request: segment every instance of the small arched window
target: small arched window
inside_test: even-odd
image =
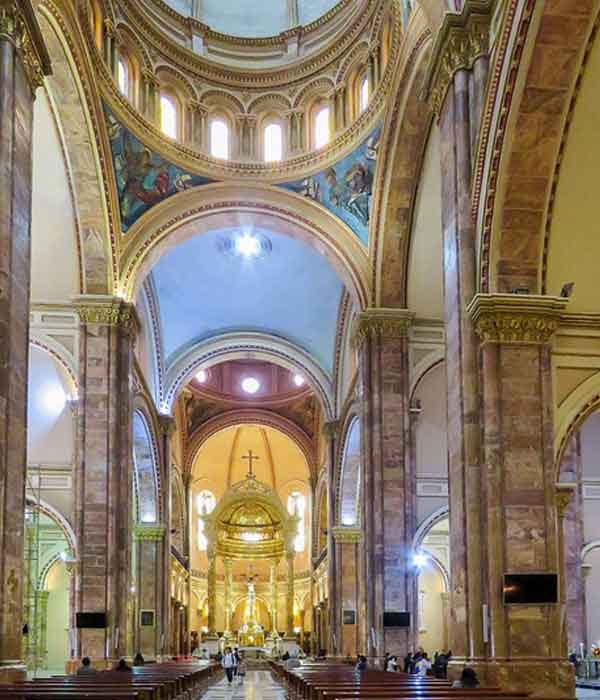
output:
[[[283,156],[283,134],[282,127],[278,124],[273,123],[265,127],[264,134],[264,160],[267,162],[281,161]]]
[[[294,541],[294,547],[296,552],[303,552],[306,544],[305,532],[306,528],[306,499],[302,493],[295,491],[290,494],[288,498],[288,511],[290,515],[295,516],[298,520],[298,528],[296,537]]]
[[[129,86],[130,82],[129,75],[129,69],[126,61],[122,56],[118,58],[117,67],[117,82],[119,90],[121,94],[127,97],[129,96]]]
[[[177,139],[177,109],[174,101],[169,95],[162,94],[160,98],[161,131],[167,136],[173,139]]]
[[[330,111],[328,106],[323,106],[317,112],[315,118],[315,148],[319,149],[328,144],[330,139]]]
[[[362,79],[360,83],[359,90],[359,107],[360,113],[364,112],[368,106],[369,100],[369,83],[368,78],[365,74]]]
[[[230,144],[229,146],[229,128],[226,122],[222,119],[214,119],[210,125],[210,153],[212,157],[227,160],[229,157]]]
[[[197,537],[198,549],[202,551],[206,551],[208,547],[208,542],[205,533],[205,524],[204,517],[212,512],[216,505],[216,499],[213,493],[207,490],[202,490],[197,497],[197,510],[198,514],[197,525]]]

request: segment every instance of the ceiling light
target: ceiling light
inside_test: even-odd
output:
[[[245,393],[251,394],[255,394],[260,388],[260,382],[256,378],[252,377],[248,377],[243,380],[241,386]]]
[[[208,373],[206,370],[202,369],[195,375],[196,380],[200,383],[204,383],[207,381],[208,377]]]
[[[427,557],[425,554],[421,553],[416,553],[413,558],[413,562],[415,567],[419,568],[423,568],[427,563]]]
[[[301,387],[304,385],[305,381],[304,377],[300,374],[295,374],[293,379],[294,383],[297,387]]]
[[[235,244],[236,252],[240,255],[246,258],[252,258],[258,256],[260,252],[260,241],[256,236],[246,233],[245,233],[237,237]]]

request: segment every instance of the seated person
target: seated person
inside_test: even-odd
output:
[[[79,675],[83,675],[91,673],[96,673],[96,670],[91,666],[91,662],[88,657],[84,657],[81,661],[81,666],[77,669],[76,674]]]
[[[145,662],[144,658],[140,652],[138,652],[135,656],[133,662],[133,666],[135,667],[140,666],[144,666]]]
[[[115,670],[121,672],[131,672],[132,668],[126,663],[125,659],[122,658],[118,663]]]
[[[479,685],[479,681],[476,674],[475,670],[469,667],[465,667],[462,672],[460,679],[455,681],[452,686],[454,688],[477,688]]]

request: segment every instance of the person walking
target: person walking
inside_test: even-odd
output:
[[[225,653],[222,659],[221,664],[225,672],[227,679],[229,685],[232,685],[236,664],[235,657],[230,647],[225,648]]]
[[[427,652],[423,652],[421,656],[415,666],[417,676],[423,677],[427,676],[429,671],[432,667],[432,665],[428,658]]]
[[[392,655],[388,657],[385,669],[388,672],[396,672],[398,667],[397,662],[397,657]]]

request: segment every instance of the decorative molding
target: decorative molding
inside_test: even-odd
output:
[[[361,529],[356,527],[338,526],[332,529],[333,538],[335,542],[343,544],[346,543],[354,544],[362,542],[363,534]]]
[[[407,337],[414,318],[414,313],[404,309],[369,308],[356,316],[352,337],[352,345],[356,348],[360,347],[368,339],[377,337],[388,339],[402,339]]]
[[[565,310],[568,300],[564,298],[550,296],[509,294],[477,294],[467,308],[475,327],[476,332],[483,344],[490,342],[496,343],[543,344],[550,341],[558,329],[561,316]]]
[[[31,90],[34,92],[44,84],[44,77],[51,74],[51,64],[49,55],[45,45],[41,31],[33,10],[30,0],[0,0],[0,40],[8,40],[13,44],[20,55]]]
[[[163,540],[166,532],[166,526],[163,524],[155,525],[157,524],[145,524],[141,523],[134,526],[134,537],[136,541],[154,541],[158,542]]]
[[[446,13],[443,24],[437,36],[427,74],[424,91],[424,96],[434,113],[439,116],[446,94],[455,74],[460,70],[470,70],[477,58],[487,54],[489,49],[489,37],[494,0],[466,0],[461,13]]]
[[[132,331],[136,334],[140,330],[140,325],[134,305],[116,297],[101,295],[82,295],[74,298],[74,306],[82,324],[116,326]]]

